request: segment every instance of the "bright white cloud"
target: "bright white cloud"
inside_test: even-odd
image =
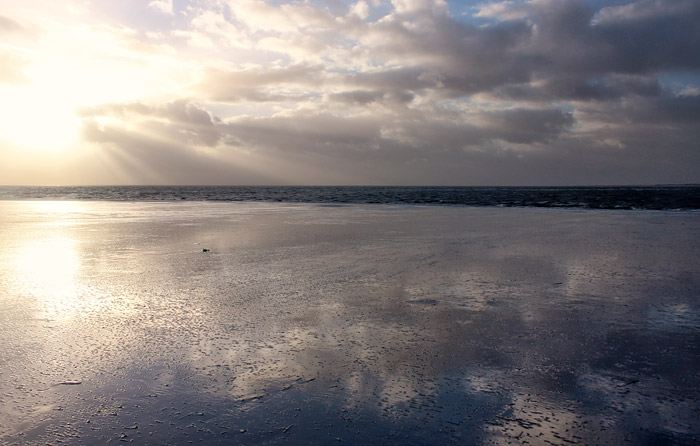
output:
[[[162,13],[172,15],[174,14],[172,0],[151,0],[148,5],[149,7],[154,9]]]
[[[351,7],[350,13],[358,17],[363,20],[369,16],[369,8],[368,4],[364,1],[360,0]]]
[[[447,11],[447,3],[442,0],[391,0],[397,14],[406,14],[419,12],[423,11],[424,12],[428,11],[436,13],[443,13]]]

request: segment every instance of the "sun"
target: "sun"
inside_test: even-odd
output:
[[[55,152],[67,148],[77,137],[80,122],[75,112],[76,105],[67,97],[65,92],[55,91],[45,88],[19,86],[0,89],[0,95],[3,99],[0,105],[0,139],[26,150],[42,152]]]

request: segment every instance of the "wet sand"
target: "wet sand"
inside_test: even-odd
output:
[[[700,431],[700,213],[375,206],[334,206],[230,203],[4,202],[0,205],[0,444],[189,444],[265,444],[287,442],[302,444],[589,444],[698,444]]]

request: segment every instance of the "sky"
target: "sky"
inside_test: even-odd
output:
[[[583,1],[563,0],[457,1],[431,0],[288,1],[275,0],[65,0],[0,0],[0,185],[181,184],[272,185],[574,185],[700,183],[700,0]]]

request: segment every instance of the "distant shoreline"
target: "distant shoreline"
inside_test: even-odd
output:
[[[494,186],[0,186],[0,200],[58,200],[155,201],[209,201],[361,204],[399,204],[445,206],[506,207],[561,208],[608,210],[665,210],[669,211],[700,210],[700,185],[661,185],[657,186],[511,186],[498,187]]]

